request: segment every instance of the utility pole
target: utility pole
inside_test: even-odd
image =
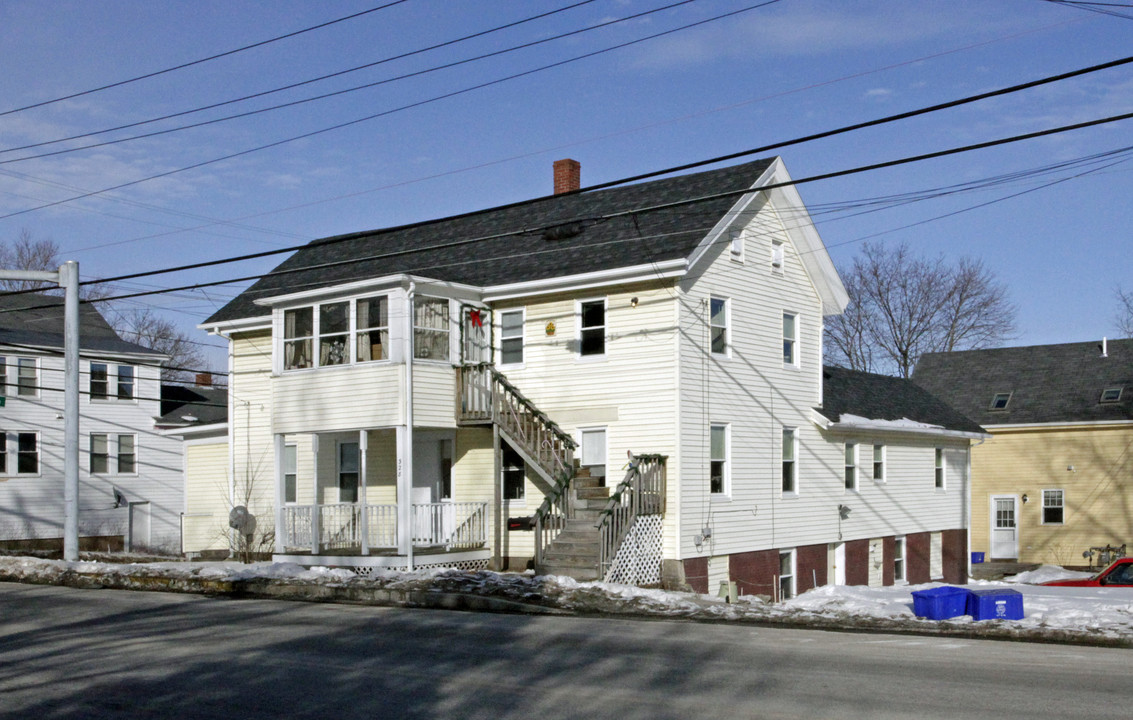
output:
[[[64,307],[64,498],[64,561],[78,561],[79,431],[79,328],[79,267],[76,261],[66,261],[57,272],[41,271],[0,270],[0,280],[26,280],[56,283],[65,290]]]

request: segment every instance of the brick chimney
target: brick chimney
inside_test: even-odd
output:
[[[195,377],[195,384],[199,387],[211,387],[213,384],[213,378],[212,374],[208,372],[197,373]]]
[[[554,194],[559,194],[579,190],[581,186],[581,166],[578,161],[571,159],[562,159],[554,162]]]

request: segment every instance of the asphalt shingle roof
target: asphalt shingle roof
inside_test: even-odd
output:
[[[706,234],[738,201],[737,195],[597,222],[586,222],[587,218],[750,188],[775,159],[768,158],[729,167],[603,190],[550,197],[516,207],[504,207],[425,224],[351,234],[313,241],[275,268],[299,272],[262,278],[205,322],[219,322],[268,315],[266,308],[252,304],[257,299],[388,275],[404,273],[480,287],[541,280],[689,257]],[[545,239],[543,229],[581,221],[582,232],[572,237]]]
[[[1107,357],[1101,357],[1101,341],[925,354],[914,369],[913,380],[947,401],[959,410],[984,425],[1133,420],[1133,338],[1107,341]],[[1100,403],[1101,395],[1105,388],[1123,388],[1120,403]],[[989,409],[997,393],[1012,393],[1007,407],[998,411]]]
[[[915,383],[905,379],[829,366],[824,366],[822,415],[837,423],[843,415],[852,415],[877,420],[908,420],[940,426],[948,430],[973,433],[984,433],[979,425]]]
[[[32,293],[0,296],[0,344],[41,347],[64,348],[64,301],[61,297]],[[85,350],[120,353],[161,354],[149,348],[122,340],[95,307],[89,304],[80,304],[79,311],[80,335],[80,347]]]
[[[227,422],[227,388],[212,386],[209,387],[163,384],[161,388],[161,416],[157,421],[156,425],[172,427],[208,425]]]

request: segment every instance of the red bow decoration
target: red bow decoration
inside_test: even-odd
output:
[[[469,311],[469,317],[471,321],[473,327],[483,327],[483,322],[480,310],[473,309]]]

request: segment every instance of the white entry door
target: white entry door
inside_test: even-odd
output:
[[[992,496],[990,512],[991,532],[990,559],[1013,559],[1018,557],[1017,500],[1016,496]]]
[[[832,582],[835,585],[846,585],[846,575],[845,544],[842,542],[830,544],[828,547],[828,582]]]

